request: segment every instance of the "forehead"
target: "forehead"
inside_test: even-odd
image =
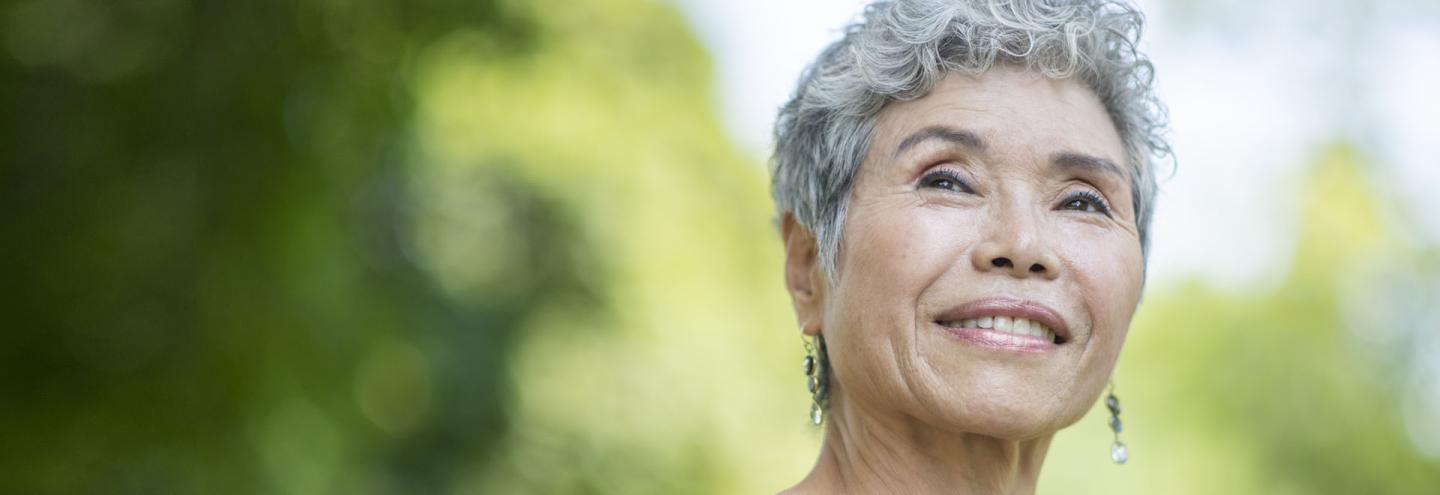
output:
[[[917,99],[891,103],[878,114],[874,135],[866,161],[889,158],[905,138],[927,127],[944,126],[964,129],[981,136],[992,153],[1009,156],[1028,155],[1043,157],[1058,153],[1077,153],[1105,158],[1117,164],[1127,164],[1121,138],[1097,96],[1076,79],[1053,79],[1036,72],[1001,64],[979,76],[952,73],[944,77],[928,95]]]

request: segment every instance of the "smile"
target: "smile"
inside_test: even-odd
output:
[[[1071,340],[1070,328],[1060,314],[1047,306],[1036,301],[1003,297],[975,300],[953,307],[934,316],[933,321],[950,335],[973,344],[997,349],[1040,352],[1053,350]]]
[[[959,329],[992,329],[997,332],[1020,336],[1039,338],[1047,342],[1058,343],[1056,335],[1049,327],[1040,322],[1021,317],[997,316],[982,316],[982,317],[956,321],[950,321],[940,322],[943,327]]]

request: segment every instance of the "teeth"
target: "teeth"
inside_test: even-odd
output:
[[[994,329],[1011,333],[1013,324],[1012,319],[1009,317],[1004,316],[994,317]]]
[[[1054,333],[1050,328],[1039,322],[1025,318],[1002,316],[985,316],[979,318],[957,321],[945,322],[946,326],[957,326],[963,328],[977,328],[992,329],[1017,335],[1031,336],[1053,342],[1056,337]]]

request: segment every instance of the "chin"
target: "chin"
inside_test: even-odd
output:
[[[991,402],[973,403],[953,419],[959,431],[1008,440],[1027,440],[1051,435],[1063,428],[1077,421],[1083,414],[1057,410],[1052,407],[1037,407],[1027,404],[998,400]]]
[[[1027,440],[1050,435],[1079,421],[1084,415],[1092,401],[1083,400],[1076,384],[1067,384],[1060,387],[998,388],[973,382],[961,390],[947,389],[936,390],[934,398],[928,404],[933,420],[949,426],[949,430],[1011,440]],[[996,393],[996,390],[1009,390],[1005,393]]]

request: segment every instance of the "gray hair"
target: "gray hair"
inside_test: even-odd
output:
[[[1167,112],[1152,92],[1153,65],[1136,47],[1145,19],[1131,4],[1116,0],[880,0],[866,7],[862,19],[847,27],[842,38],[827,47],[803,74],[791,100],[780,109],[774,132],[772,192],[779,215],[789,214],[815,235],[820,263],[830,284],[835,283],[838,252],[853,178],[869,148],[876,115],[890,102],[921,98],[948,72],[981,75],[997,63],[1020,65],[1054,79],[1078,77],[1099,97],[1124,144],[1132,178],[1133,203],[1142,251],[1148,260],[1148,233],[1156,187],[1153,161],[1171,153],[1164,136]]]

